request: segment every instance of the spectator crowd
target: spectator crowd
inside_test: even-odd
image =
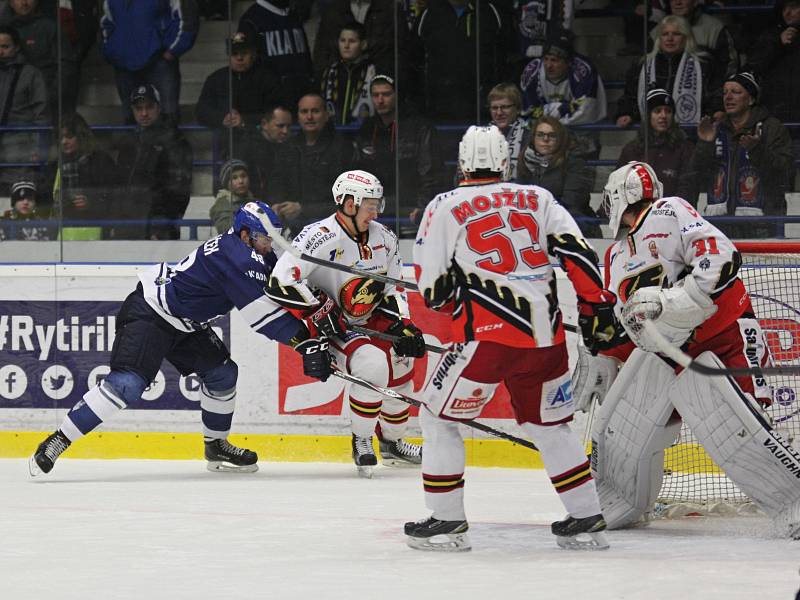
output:
[[[510,178],[547,188],[576,218],[588,237],[602,237],[591,193],[603,184],[595,167],[647,160],[663,183],[665,195],[680,195],[711,217],[740,216],[750,219],[747,227],[724,223],[732,237],[770,237],[774,226],[753,226],[752,218],[785,215],[800,149],[800,121],[800,0],[747,1],[761,24],[756,32],[743,24],[736,0],[713,4],[699,0],[652,0],[609,3],[618,14],[624,6],[625,29],[615,59],[628,65],[620,81],[612,81],[590,44],[575,31],[575,3],[555,0],[316,0],[258,0],[237,11],[226,40],[226,65],[208,72],[194,107],[181,106],[181,62],[196,44],[203,22],[228,19],[228,2],[209,0],[9,0],[0,3],[0,196],[10,197],[11,208],[2,215],[0,239],[176,239],[192,193],[197,151],[182,125],[195,122],[215,134],[213,204],[208,215],[216,232],[226,231],[238,206],[252,198],[268,202],[291,232],[330,212],[330,186],[340,172],[358,167],[376,174],[384,185],[388,209],[413,231],[422,206],[458,181],[453,141],[472,123],[494,123],[510,143]],[[117,120],[93,124],[79,113],[83,65],[94,44],[111,72],[121,108]],[[97,125],[117,125],[114,136],[98,136]],[[319,25],[310,41],[304,24],[312,15]],[[49,218],[65,220],[62,229],[46,225]],[[621,92],[616,103],[608,103],[611,88]]]

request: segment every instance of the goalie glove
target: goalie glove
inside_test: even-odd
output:
[[[303,361],[303,371],[306,376],[318,379],[324,382],[333,374],[333,359],[328,350],[328,341],[324,338],[308,338],[298,343],[293,347],[301,354]]]
[[[602,404],[604,397],[616,378],[619,369],[618,362],[613,358],[601,355],[592,355],[588,349],[582,344],[578,342],[578,359],[572,375],[572,394],[576,409],[588,413],[593,401],[596,397],[598,404]]]
[[[622,310],[622,324],[635,344],[644,351],[659,352],[657,341],[650,338],[643,326],[644,320],[650,320],[671,345],[680,347],[690,338],[695,328],[700,325],[714,314],[717,308],[713,301],[699,288],[691,273],[671,288],[663,289],[652,287],[639,289],[629,298]]]
[[[618,326],[618,322],[614,313],[614,308],[616,301],[614,294],[608,291],[603,292],[604,302],[592,303],[579,299],[578,304],[578,321],[584,344],[591,354],[595,355],[601,350],[609,349],[615,345],[615,336]]]
[[[422,332],[415,326],[411,323],[406,323],[402,321],[396,321],[385,331],[400,338],[393,342],[393,348],[398,356],[420,358],[426,354],[425,341]]]
[[[310,307],[302,312],[301,317],[310,333],[311,337],[325,337],[330,338],[345,333],[347,329],[347,324],[339,306],[321,290],[316,290],[315,295],[319,301],[317,305]]]

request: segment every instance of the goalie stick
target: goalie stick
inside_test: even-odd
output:
[[[716,368],[703,365],[698,363],[678,348],[674,346],[664,337],[651,320],[644,320],[643,326],[657,347],[660,353],[686,369],[692,370],[703,375],[718,376],[787,375],[795,375],[800,374],[800,365],[793,365],[766,367],[740,368]]]
[[[374,385],[365,380],[339,370],[334,370],[333,375],[379,393],[399,400],[416,407],[425,407],[424,403],[408,396],[399,393],[393,390]],[[538,451],[538,449],[532,442],[501,431],[474,420],[457,421],[457,422],[500,438],[505,439],[521,446]]]

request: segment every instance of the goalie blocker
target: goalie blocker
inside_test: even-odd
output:
[[[706,451],[736,484],[745,493],[773,519],[776,531],[780,536],[798,538],[800,534],[800,454],[772,429],[753,399],[741,390],[732,378],[708,377],[686,370],[678,376],[656,355],[636,350],[625,365],[596,414],[592,435],[592,467],[604,516],[610,529],[633,525],[647,514],[653,506],[662,483],[664,451],[677,437],[681,423],[674,410],[685,420]],[[721,367],[721,362],[712,352],[705,352],[696,360],[708,366]]]

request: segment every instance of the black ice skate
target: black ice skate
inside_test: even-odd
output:
[[[29,472],[32,477],[48,473],[51,471],[57,458],[70,446],[71,442],[59,429],[46,438],[37,448],[34,454],[29,460]]]
[[[214,439],[205,442],[205,457],[208,462],[207,467],[209,471],[246,472],[254,472],[258,470],[258,457],[256,453],[250,450],[232,445],[227,439]]]
[[[379,446],[382,462],[385,466],[402,467],[406,466],[410,467],[419,466],[422,460],[422,446],[408,442],[402,439],[394,441],[386,440],[379,436]]]
[[[422,550],[452,552],[467,551],[471,549],[471,544],[466,533],[469,527],[466,520],[450,521],[437,520],[432,516],[416,522],[409,522],[405,524],[404,531],[407,536],[407,544],[412,548]]]
[[[582,518],[576,518],[569,516],[563,520],[551,523],[551,531],[557,538],[557,544],[563,549],[601,550],[610,548],[605,532],[606,523],[601,513],[593,516]]]
[[[357,468],[359,476],[366,478],[372,478],[374,465],[377,465],[377,459],[375,455],[372,443],[372,436],[366,437],[362,437],[352,434],[352,457]]]

